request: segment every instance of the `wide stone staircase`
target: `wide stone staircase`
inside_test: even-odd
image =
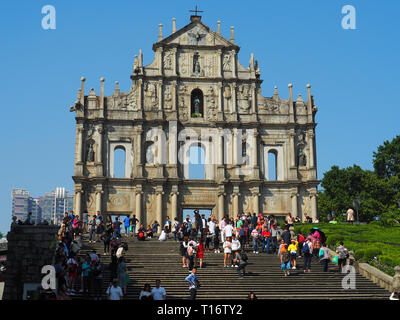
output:
[[[249,258],[245,278],[239,278],[235,267],[223,268],[223,261],[224,257],[223,253],[205,252],[203,269],[198,269],[197,275],[201,285],[197,295],[197,299],[247,299],[249,292],[254,291],[259,299],[388,299],[390,293],[357,273],[356,278],[356,289],[350,289],[346,290],[342,288],[342,280],[345,275],[337,272],[337,265],[329,264],[329,272],[324,273],[318,259],[313,258],[312,262],[311,273],[304,274],[302,268],[303,258],[297,258],[298,270],[292,270],[290,276],[285,277],[280,269],[280,261],[276,255],[263,253],[253,254],[251,248],[245,248]],[[129,248],[125,255],[130,277],[130,281],[125,299],[137,299],[145,283],[149,283],[154,288],[156,279],[161,279],[161,285],[167,291],[167,299],[189,299],[188,285],[184,279],[189,273],[188,269],[182,267],[182,259],[179,253],[179,243],[171,239],[161,242],[154,238],[142,242],[134,238],[122,236],[122,240],[128,243]],[[80,254],[84,254],[96,249],[106,270],[104,273],[103,292],[105,292],[111,280],[108,267],[111,260],[110,255],[103,255],[103,242],[91,243],[85,242]],[[73,299],[81,299],[82,295],[78,294]]]

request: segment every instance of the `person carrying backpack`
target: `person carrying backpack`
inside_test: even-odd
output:
[[[303,257],[304,261],[304,265],[303,268],[305,274],[307,272],[305,271],[311,272],[311,266],[312,248],[312,243],[309,238],[307,241],[303,244],[302,251],[301,250]]]

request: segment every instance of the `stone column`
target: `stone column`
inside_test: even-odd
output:
[[[144,225],[146,224],[142,221],[146,220],[142,217],[142,194],[143,194],[141,185],[137,185],[135,191],[135,210],[136,218],[140,221],[138,222],[139,226],[143,223]]]
[[[140,79],[138,81],[138,101],[140,110],[144,109],[143,108],[142,101],[142,95],[143,85],[143,81],[144,80]]]
[[[257,189],[256,191],[252,193],[253,199],[253,213],[257,213],[258,215],[259,211],[259,198],[260,194]]]
[[[314,168],[315,164],[314,157],[314,136],[315,136],[312,130],[310,130],[307,135],[308,140],[307,143],[309,147],[309,168]]]
[[[233,211],[233,217],[237,217],[236,216],[239,212],[239,197],[240,195],[239,190],[239,186],[234,186],[232,195]]]
[[[222,88],[223,88],[222,83],[218,83],[218,111],[221,112],[222,112],[223,101],[223,97]]]
[[[177,82],[175,81],[174,80],[172,87],[172,111],[176,111],[177,109],[177,92],[176,90],[177,86]]]
[[[259,148],[257,141],[258,133],[257,129],[254,129],[253,134],[253,148],[252,146],[253,167],[258,167],[258,146]]]
[[[158,47],[157,50],[158,69],[159,75],[162,75],[163,73],[163,51],[162,47]]]
[[[74,210],[75,214],[79,216],[81,220],[82,218],[83,220],[82,211],[82,197],[81,197],[83,192],[85,192],[80,188],[78,188],[75,192],[75,205]]]
[[[232,50],[232,77],[236,77],[236,60],[237,58],[235,50]]]
[[[289,149],[290,157],[290,167],[295,167],[295,147],[294,143],[295,133],[293,129],[292,129],[289,134],[289,139],[290,151]]]
[[[141,141],[142,133],[143,131],[141,127],[139,128],[135,128],[135,140],[136,144],[135,149],[136,156],[134,160],[136,161],[136,177],[141,177],[143,176],[143,172],[142,167],[143,169],[142,158],[142,145]]]
[[[162,80],[159,80],[157,84],[157,87],[158,101],[159,99],[158,104],[159,104],[158,109],[160,111],[162,111],[163,107],[162,105],[163,101],[163,85]]]
[[[163,188],[162,186],[158,186],[157,185],[155,195],[156,193],[156,218],[162,229],[163,222],[163,218],[162,213],[163,209],[162,204],[162,197],[164,193]]]
[[[222,62],[221,64],[222,51],[223,50],[219,49],[217,51],[217,77],[222,77]]]
[[[97,187],[97,189],[95,193],[96,195],[96,211],[100,211],[101,213],[102,209],[102,205],[101,207],[102,201],[102,195],[104,192],[105,191],[101,190],[101,186],[99,187]]]
[[[82,126],[78,126],[77,129],[78,142],[77,149],[77,162],[83,162],[82,152],[83,146],[83,133],[84,129]]]
[[[225,194],[224,190],[224,186],[220,186],[220,188],[218,192],[218,221],[219,221],[223,218],[225,213],[224,208],[224,204],[226,192]]]
[[[256,88],[254,83],[252,83],[251,86],[251,109],[252,114],[256,114]]]
[[[102,163],[102,153],[103,139],[103,135],[104,131],[103,128],[103,124],[99,124],[97,128],[98,135],[97,136],[97,143],[98,147],[97,154],[96,159],[97,157],[97,163]]]
[[[177,60],[177,48],[175,47],[171,49],[173,54],[173,75],[176,76],[177,74],[177,62],[176,64]]]
[[[291,209],[291,213],[293,217],[297,217],[298,215],[298,209],[297,211],[298,205],[298,200],[297,202],[298,197],[297,190],[296,190],[292,192],[291,197],[291,204],[292,202]]]
[[[237,103],[236,98],[236,84],[234,83],[232,84],[231,85],[231,113],[235,113],[237,112],[236,103]]]
[[[315,190],[310,194],[311,208],[311,216],[313,219],[317,217],[317,195]]]
[[[234,128],[232,131],[232,164],[233,166],[237,166],[238,164],[238,135],[237,128]]]
[[[174,221],[175,217],[179,216],[178,215],[177,210],[177,198],[179,194],[177,185],[173,185],[172,188],[170,196],[171,198],[171,208],[170,217],[171,221]]]

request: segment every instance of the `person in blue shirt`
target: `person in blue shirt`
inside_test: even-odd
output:
[[[196,273],[197,273],[197,268],[195,267],[193,267],[192,271],[191,269],[191,274],[186,277],[185,280],[189,283],[190,297],[191,300],[196,300],[197,290],[200,286]]]
[[[124,220],[125,236],[127,237],[129,234],[129,230],[130,224],[131,218],[130,220],[129,216],[126,216]]]
[[[166,220],[164,224],[164,228],[167,227],[167,233],[170,233],[171,231],[171,221],[169,219],[169,215],[168,217],[167,215]]]
[[[158,230],[159,225],[157,221],[156,221],[152,224],[152,228],[153,234],[155,234],[159,231]]]

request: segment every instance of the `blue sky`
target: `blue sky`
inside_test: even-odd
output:
[[[247,67],[252,51],[260,65],[264,96],[272,96],[275,84],[282,98],[288,98],[288,83],[293,83],[295,97],[299,93],[306,97],[306,83],[312,84],[312,93],[319,109],[316,119],[318,125],[316,130],[318,173],[319,179],[333,165],[344,167],[357,163],[363,168],[372,170],[372,153],[383,141],[393,139],[399,132],[398,120],[400,115],[397,98],[400,87],[398,58],[400,49],[398,38],[400,22],[397,16],[400,8],[400,3],[393,1],[313,1],[309,0],[265,1],[100,1],[18,0],[14,1],[1,1],[0,8],[0,77],[2,121],[0,128],[2,155],[0,159],[0,231],[7,233],[11,219],[11,188],[16,187],[28,189],[34,197],[60,186],[72,190],[75,124],[74,115],[68,110],[75,100],[81,76],[86,76],[86,89],[93,87],[99,93],[100,77],[104,77],[106,94],[111,94],[118,79],[121,90],[127,91],[131,85],[130,77],[134,56],[142,47],[145,65],[153,60],[152,44],[157,41],[159,23],[164,24],[164,37],[171,33],[173,16],[177,19],[177,29],[189,23],[189,11],[197,4],[204,11],[202,21],[216,31],[217,20],[221,21],[221,33],[229,39],[231,25],[235,26],[235,41],[241,48],[239,57],[242,64]],[[341,28],[342,6],[352,4],[356,9],[356,30],[345,30]],[[42,7],[49,4],[56,8],[56,30],[42,30]]]

